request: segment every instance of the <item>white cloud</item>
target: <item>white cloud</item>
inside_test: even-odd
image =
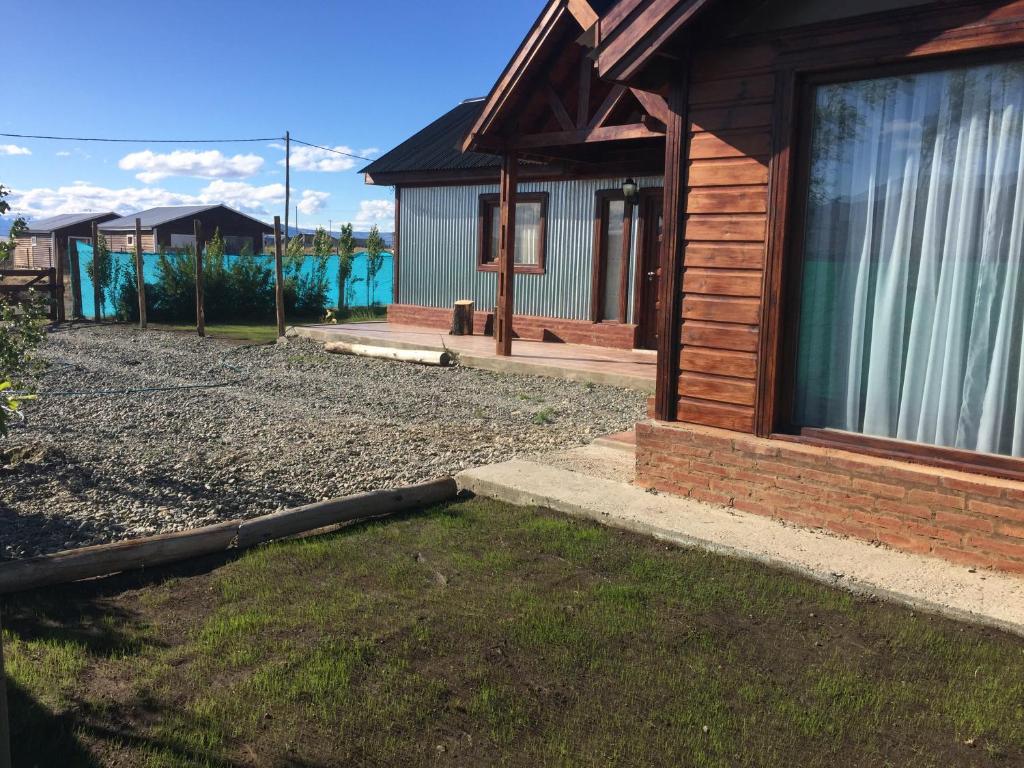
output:
[[[323,209],[330,193],[310,190],[306,190],[302,192],[301,200],[298,204],[298,209],[303,213],[307,215],[312,215]]]
[[[253,185],[243,182],[216,179],[194,194],[179,193],[156,187],[128,187],[116,189],[99,186],[82,181],[55,188],[13,189],[9,198],[13,210],[19,215],[32,219],[67,213],[114,211],[124,214],[159,206],[210,204],[222,203],[259,218],[269,218],[283,208],[285,193],[284,184]],[[300,195],[298,205],[301,212],[311,215],[322,209],[330,193],[305,189]]]
[[[31,155],[32,153],[30,149],[12,144],[0,144],[0,155]]]
[[[169,153],[155,153],[149,150],[127,154],[117,163],[122,170],[137,171],[136,178],[148,184],[172,176],[185,176],[209,179],[236,178],[244,178],[256,174],[264,164],[264,158],[253,154],[226,156],[218,150],[196,151],[175,150]]]
[[[394,230],[395,205],[392,200],[377,199],[379,200],[361,200],[359,210],[353,222],[354,229],[365,230],[376,224],[381,231],[389,232]]]
[[[321,149],[301,145],[293,146],[291,152],[291,169],[301,171],[332,172],[342,172],[352,170],[359,161],[354,158]],[[351,147],[339,145],[332,148],[338,152],[343,152],[349,154],[358,154]],[[278,165],[284,165],[286,161],[280,160]]]
[[[57,157],[68,157],[72,155],[72,152],[68,151],[58,151],[56,154]]]

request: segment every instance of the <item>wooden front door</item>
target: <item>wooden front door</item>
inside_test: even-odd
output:
[[[641,229],[639,233],[640,253],[638,264],[637,321],[639,325],[638,344],[642,349],[656,349],[658,334],[659,288],[661,268],[660,261],[663,226],[663,190],[645,190],[641,198],[639,215]]]

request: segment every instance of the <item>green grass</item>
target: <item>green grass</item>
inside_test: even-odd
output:
[[[387,765],[632,766],[1016,766],[1024,762],[1024,642],[1017,638],[864,599],[754,564],[663,544],[566,518],[477,498],[323,537],[270,545],[239,556],[4,599],[5,639],[11,685],[16,765],[94,766]]]
[[[219,323],[207,324],[206,331],[209,337],[220,338],[257,343],[267,343],[275,341],[277,337],[276,321],[271,323],[241,323],[223,324]],[[349,316],[338,321],[342,324],[381,320],[386,317],[386,307],[370,308],[354,310]],[[160,330],[195,332],[195,324],[181,323],[149,323],[149,327]],[[287,325],[317,323],[322,322],[322,318],[292,318],[287,321]]]

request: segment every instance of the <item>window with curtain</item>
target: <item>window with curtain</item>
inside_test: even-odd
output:
[[[547,193],[519,193],[515,213],[515,252],[514,257],[517,271],[530,272],[542,272],[544,267],[545,228]],[[482,269],[496,269],[500,245],[500,203],[497,195],[483,195],[481,199],[481,224],[482,230],[480,239],[481,251],[478,266]]]
[[[628,286],[629,233],[626,221],[631,215],[632,208],[618,192],[602,191],[597,194],[597,221],[595,239],[593,289],[595,293],[592,316],[595,321],[626,322],[625,294]]]
[[[987,453],[1024,456],[1024,171],[1024,65],[1012,62],[820,86],[815,89],[802,255],[793,419],[798,426],[828,428]]]

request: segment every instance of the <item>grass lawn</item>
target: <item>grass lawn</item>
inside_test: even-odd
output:
[[[476,499],[389,521],[357,526],[333,535],[273,545],[236,557],[3,599],[17,766],[222,766],[474,766],[1014,766],[1024,764],[1024,640],[870,601],[754,564],[689,550],[549,514]]]
[[[277,339],[277,326],[275,321],[270,323],[242,323],[228,324],[208,323],[206,327],[207,335],[214,338],[221,338],[258,343],[270,343]],[[350,316],[339,320],[341,324],[386,319],[386,307],[355,309]],[[151,323],[148,327],[160,330],[195,332],[195,325],[182,323]],[[287,321],[287,325],[317,323],[322,322],[322,318],[292,318]]]

